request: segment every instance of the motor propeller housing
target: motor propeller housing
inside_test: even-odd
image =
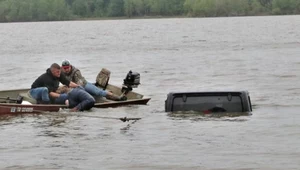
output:
[[[130,70],[126,76],[123,82],[122,92],[124,93],[125,91],[125,94],[129,92],[130,91],[132,91],[132,88],[137,88],[140,84],[140,74],[136,72],[134,72]]]

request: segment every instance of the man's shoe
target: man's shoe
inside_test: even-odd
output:
[[[114,94],[110,94],[112,95],[107,95],[106,98],[114,101],[123,101],[127,100],[127,97],[125,96],[118,96]]]
[[[127,99],[127,97],[125,96],[121,96],[119,99],[119,101],[126,101]]]

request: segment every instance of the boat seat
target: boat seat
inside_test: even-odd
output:
[[[28,92],[20,93],[18,94],[23,97],[23,100],[30,102],[32,104],[37,104],[37,101],[30,95],[29,90]]]
[[[98,74],[96,78],[96,85],[100,86],[100,87],[104,89],[102,90],[105,90],[107,85],[108,85],[108,82],[110,77],[110,73],[111,73],[108,69],[104,68],[102,68],[100,72]]]

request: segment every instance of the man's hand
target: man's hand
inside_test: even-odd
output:
[[[79,110],[75,107],[71,109],[70,108],[70,112],[77,112]]]

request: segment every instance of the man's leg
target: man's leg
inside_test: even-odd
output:
[[[84,88],[88,93],[94,96],[97,96],[106,97],[107,93],[106,91],[99,88],[94,85],[94,84],[87,82],[87,83]]]
[[[49,93],[48,95],[49,91],[48,93],[48,88],[44,87],[38,87],[40,88],[35,88],[30,90],[29,92],[32,97],[37,100],[38,103],[45,104],[49,104],[50,102]]]
[[[94,96],[98,96],[105,97],[108,99],[118,101],[123,101],[128,99],[125,96],[121,97],[114,94],[110,92],[103,90],[88,82],[85,86],[84,89],[90,94]]]
[[[55,99],[55,104],[65,104],[66,100],[68,99],[68,95],[66,93],[62,93],[62,95],[61,93],[59,97]]]
[[[76,88],[69,92],[68,96],[69,100],[69,107],[71,108],[75,108],[72,110],[77,111],[77,110],[80,111],[87,110],[91,109],[94,105],[95,103],[95,99],[89,93],[84,90],[80,88]]]

